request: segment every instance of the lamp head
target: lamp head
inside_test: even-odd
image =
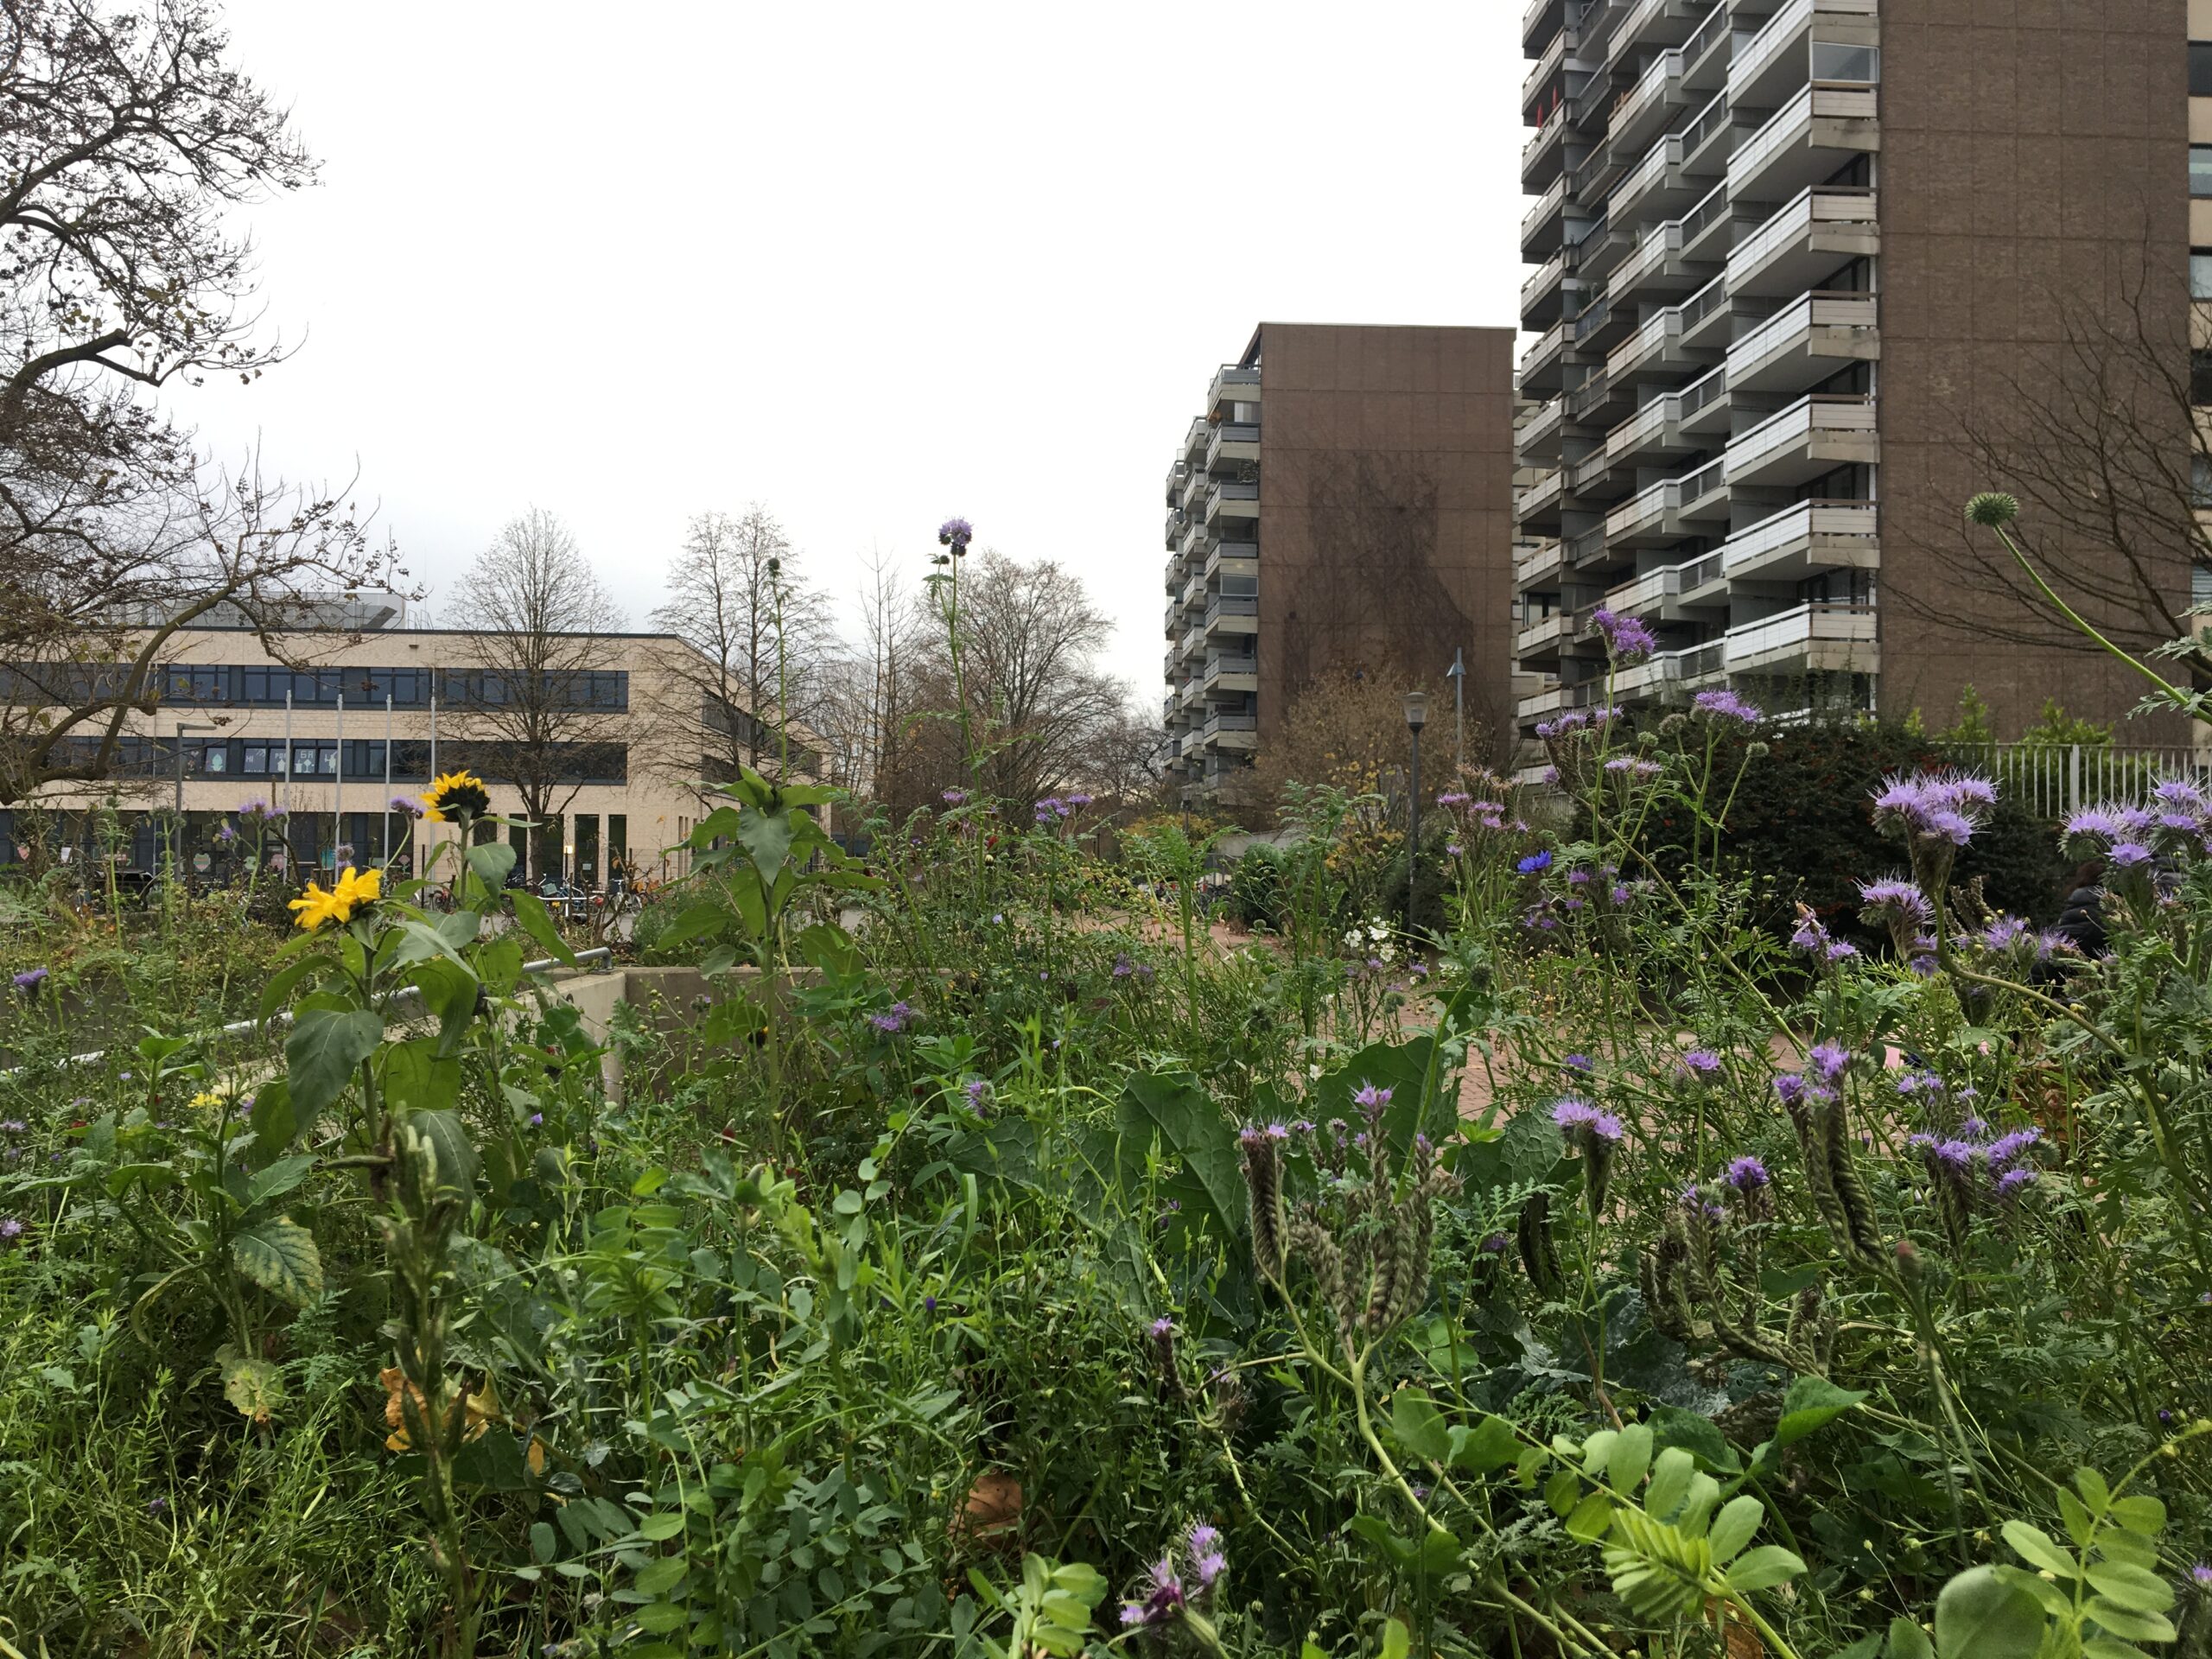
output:
[[[1425,724],[1427,700],[1427,693],[1417,690],[1404,694],[1403,707],[1405,721],[1409,731],[1418,734]]]

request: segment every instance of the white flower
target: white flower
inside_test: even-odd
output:
[[[1313,1063],[1308,1065],[1307,1071],[1309,1080],[1318,1081],[1323,1074],[1323,1067],[1318,1063]]]
[[[1357,948],[1363,943],[1360,927],[1355,925],[1344,935],[1343,942],[1347,948]]]

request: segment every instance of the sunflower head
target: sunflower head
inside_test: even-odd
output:
[[[425,817],[435,822],[443,822],[463,817],[478,817],[488,811],[490,802],[487,790],[480,779],[464,770],[440,776],[422,796]]]
[[[289,908],[296,912],[296,925],[311,931],[329,921],[345,922],[353,919],[358,911],[379,899],[383,871],[375,868],[363,873],[349,868],[340,875],[327,893],[317,882],[309,882],[302,896],[289,901]]]
[[[289,906],[296,914],[296,925],[311,931],[330,920],[344,918],[339,909],[339,899],[335,893],[324,891],[319,883],[310,881],[301,897],[289,901]]]

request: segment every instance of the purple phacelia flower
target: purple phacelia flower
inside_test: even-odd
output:
[[[1752,1155],[1737,1157],[1731,1162],[1723,1178],[1724,1184],[1738,1192],[1748,1192],[1766,1187],[1770,1182],[1770,1172],[1760,1159]]]
[[[1693,699],[1692,712],[1718,720],[1734,721],[1747,728],[1757,726],[1764,717],[1761,711],[1730,690],[1719,689],[1698,693]]]
[[[869,1023],[879,1032],[887,1034],[895,1034],[905,1030],[914,1013],[908,1003],[899,1001],[886,1012],[868,1015]]]
[[[946,519],[938,528],[938,537],[940,544],[950,547],[957,554],[963,554],[974,537],[972,526],[965,518],[956,517]]]

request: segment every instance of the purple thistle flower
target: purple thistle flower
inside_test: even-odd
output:
[[[1808,1053],[1805,1071],[1808,1077],[1822,1084],[1832,1084],[1839,1080],[1850,1065],[1853,1057],[1848,1050],[1832,1041],[1825,1041],[1815,1045]]]
[[[2212,1564],[2199,1562],[2193,1565],[2190,1570],[2190,1580],[2199,1590],[2212,1590]]]
[[[972,539],[973,531],[970,522],[963,518],[955,517],[947,519],[938,527],[938,537],[940,544],[952,548],[957,554],[963,554]]]
[[[1767,1186],[1770,1181],[1770,1173],[1761,1160],[1752,1154],[1737,1157],[1731,1162],[1723,1178],[1724,1184],[1737,1192],[1747,1193]]]
[[[1756,727],[1763,719],[1762,711],[1726,688],[1699,692],[1693,699],[1692,713],[1738,722],[1747,728]]]
[[[1452,791],[1437,795],[1436,804],[1440,808],[1452,808],[1469,804],[1472,798],[1464,791]]]
[[[1587,1144],[1597,1141],[1615,1144],[1624,1137],[1624,1125],[1616,1116],[1602,1111],[1578,1097],[1568,1096],[1557,1103],[1551,1110],[1552,1121],[1569,1137]]]
[[[1149,1334],[1155,1342],[1165,1344],[1173,1337],[1174,1327],[1173,1319],[1162,1315],[1150,1323]]]
[[[2012,1131],[1990,1142],[1984,1154],[1993,1166],[1999,1166],[2012,1164],[2041,1140],[2039,1128],[2031,1126]]]
[[[1600,606],[1591,612],[1591,623],[1605,641],[1608,654],[1620,663],[1637,663],[1643,660],[1656,652],[1658,642],[1648,626],[1640,620],[1621,614]]]
[[[1465,851],[1464,846],[1457,842],[1447,842],[1446,849],[1448,855],[1455,857],[1462,855]]]
[[[1370,1116],[1378,1115],[1389,1105],[1394,1090],[1389,1087],[1378,1087],[1370,1083],[1364,1083],[1354,1096],[1354,1103]]]
[[[2009,1200],[2018,1196],[2019,1192],[2039,1179],[2039,1172],[2028,1166],[2006,1170],[1998,1176],[1995,1185],[1996,1196],[2001,1200]]]
[[[910,1005],[899,1000],[887,1012],[868,1015],[869,1022],[878,1032],[887,1034],[893,1034],[904,1031],[913,1014]]]
[[[1118,953],[1111,969],[1111,976],[1116,979],[1129,977],[1134,974],[1135,965],[1127,952]]]
[[[1901,878],[1885,878],[1877,881],[1859,883],[1861,919],[1872,925],[1905,928],[1916,932],[1933,923],[1933,908],[1916,884]]]
[[[541,1128],[544,1121],[543,1115],[541,1111],[531,1115],[526,1120],[526,1127],[532,1128]]]
[[[1775,1077],[1773,1085],[1776,1094],[1785,1106],[1796,1105],[1804,1099],[1806,1092],[1806,1084],[1803,1077],[1792,1073],[1784,1073]]]
[[[2113,844],[2107,854],[2108,861],[2114,868],[2127,871],[2152,863],[2154,855],[2150,846],[2133,841],[2121,841]]]
[[[422,817],[425,810],[423,804],[416,798],[406,796],[396,796],[388,800],[387,808],[389,812],[415,819]]]
[[[1588,1054],[1573,1053],[1564,1057],[1562,1064],[1568,1070],[1586,1074],[1595,1072],[1596,1062]]]

